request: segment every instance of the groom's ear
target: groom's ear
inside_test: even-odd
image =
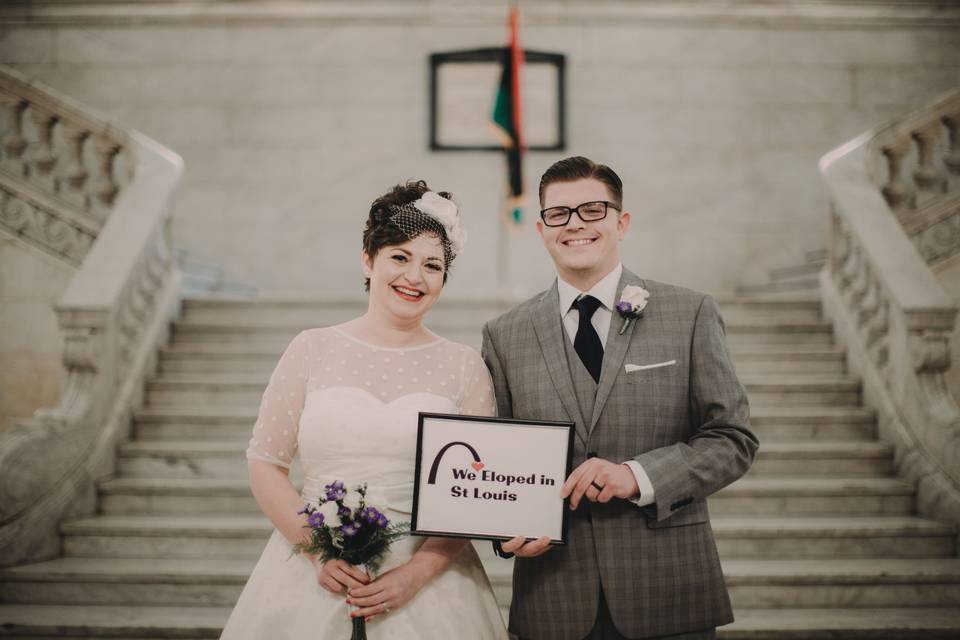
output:
[[[628,211],[624,211],[620,213],[618,220],[618,229],[619,239],[622,240],[629,228],[631,220],[631,215]]]

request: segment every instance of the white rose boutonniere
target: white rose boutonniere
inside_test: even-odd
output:
[[[625,319],[618,334],[622,335],[627,329],[633,320],[641,317],[650,297],[650,293],[642,287],[633,285],[629,285],[623,288],[620,299],[616,305],[616,309],[620,315]]]

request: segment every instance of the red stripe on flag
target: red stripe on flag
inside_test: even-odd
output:
[[[512,79],[512,98],[513,120],[517,148],[521,151],[525,150],[523,135],[522,122],[521,77],[523,62],[523,51],[520,45],[519,36],[519,11],[518,7],[512,7],[510,14],[510,25],[511,35],[510,44]]]

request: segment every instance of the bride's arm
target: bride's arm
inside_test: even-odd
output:
[[[296,453],[299,424],[305,401],[307,383],[310,377],[310,365],[314,360],[309,332],[302,332],[293,339],[281,357],[263,394],[257,420],[247,451],[248,466],[251,490],[260,508],[281,534],[293,545],[305,538],[306,517],[297,513],[303,508],[303,502],[289,479],[289,467]],[[340,593],[347,588],[367,583],[369,579],[357,569],[341,561],[331,561],[321,564],[315,556],[307,556],[316,569],[319,584],[329,591]]]
[[[297,513],[303,506],[303,501],[289,479],[289,470],[271,463],[251,458],[248,462],[248,468],[251,491],[261,510],[270,520],[274,526],[292,545],[306,540],[306,517]]]

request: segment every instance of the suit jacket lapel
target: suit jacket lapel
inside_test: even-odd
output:
[[[589,426],[591,432],[597,423],[617,377],[620,374],[631,339],[639,324],[643,322],[642,318],[634,320],[621,336],[620,331],[624,319],[614,308],[604,352],[602,367],[595,403]],[[642,280],[624,268],[617,289],[616,302],[620,297],[625,286],[632,285],[644,286]]]
[[[587,434],[587,426],[577,401],[563,343],[566,338],[562,325],[559,307],[559,297],[556,281],[552,288],[547,291],[532,311],[532,321],[552,381],[567,413],[576,422],[576,431],[581,440],[586,444]]]

